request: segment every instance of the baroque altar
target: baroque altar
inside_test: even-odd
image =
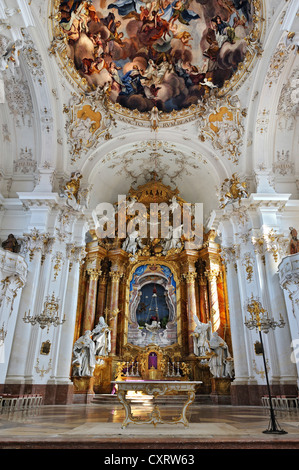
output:
[[[183,216],[186,208],[191,211],[190,221],[194,224],[194,214],[190,205],[179,196],[178,190],[165,185],[153,173],[153,179],[136,189],[131,188],[125,199],[126,211],[120,210],[120,204],[114,204],[116,222],[107,219],[103,223],[103,217],[98,207],[94,212],[95,230],[90,232],[90,238],[86,245],[86,257],[81,266],[74,347],[78,341],[80,350],[85,335],[88,345],[85,350],[92,363],[88,372],[80,373],[79,369],[80,359],[74,359],[71,372],[75,394],[86,393],[104,394],[112,393],[112,381],[152,380],[199,381],[198,393],[211,394],[213,378],[230,382],[233,376],[233,360],[231,353],[230,322],[226,286],[226,273],[221,257],[221,249],[214,231],[204,232],[200,245],[190,247],[186,233],[174,226],[174,214]],[[150,213],[153,203],[159,206],[154,229]],[[167,236],[161,236],[166,211],[169,218]],[[120,228],[125,225],[129,232],[120,233]],[[96,341],[96,331],[99,335],[102,330],[102,337]],[[103,228],[108,235],[103,237]],[[142,226],[149,230],[142,232]],[[115,236],[111,236],[111,226]]]

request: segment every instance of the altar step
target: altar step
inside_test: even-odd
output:
[[[96,394],[93,398],[91,402],[92,404],[105,405],[113,405],[119,404],[119,402],[116,394]],[[168,405],[174,405],[181,404],[185,403],[186,399],[186,395],[179,395],[171,396],[160,396],[155,398],[155,403],[159,404]],[[135,405],[154,402],[151,396],[143,395],[142,397],[130,398],[131,404]],[[209,395],[196,395],[193,404],[203,404],[207,405],[209,404],[213,404],[211,399]]]

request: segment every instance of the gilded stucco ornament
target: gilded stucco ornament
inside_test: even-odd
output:
[[[244,130],[244,121],[247,114],[247,110],[241,107],[238,96],[226,96],[220,99],[214,94],[201,108],[197,122],[199,131],[199,139],[203,142],[210,141],[214,149],[220,152],[221,155],[234,163],[238,164],[242,149]]]
[[[236,202],[240,204],[242,199],[248,197],[247,185],[245,181],[241,181],[236,173],[233,173],[232,178],[226,178],[222,184],[220,190],[220,196],[219,200],[220,204],[220,208],[222,209],[228,204]]]
[[[64,112],[67,116],[66,128],[67,134],[67,141],[71,149],[71,163],[74,164],[81,156],[85,154],[96,145],[101,138],[107,140],[111,138],[110,131],[115,122],[113,117],[107,105],[107,90],[103,89],[96,89],[86,95],[82,93],[80,95],[73,93],[72,97],[68,105],[64,105]]]

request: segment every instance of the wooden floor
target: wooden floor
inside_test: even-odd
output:
[[[299,449],[299,410],[277,411],[276,416],[278,423],[288,433],[283,435],[263,434],[269,423],[269,411],[261,407],[240,407],[221,405],[205,405],[194,403],[188,410],[189,427],[179,424],[130,424],[122,430],[121,425],[125,415],[123,408],[118,402],[103,404],[42,406],[36,410],[7,412],[0,414],[0,449],[100,449],[104,450],[139,449],[145,450],[175,449]],[[173,404],[161,407],[163,419],[170,420],[179,414],[180,408]],[[144,405],[137,402],[133,407],[133,414],[145,419],[151,410],[152,404]]]

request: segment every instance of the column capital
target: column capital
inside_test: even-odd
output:
[[[86,270],[89,276],[90,276],[90,280],[95,281],[97,281],[100,275],[101,275],[101,271],[97,269],[91,268],[89,268]]]
[[[99,282],[102,284],[106,284],[108,279],[108,274],[104,272],[103,274],[102,271],[100,277]]]
[[[198,282],[200,286],[206,286],[207,284],[207,280],[204,278],[206,277],[201,274],[198,278]]]
[[[197,278],[197,273],[195,272],[189,272],[187,273],[183,273],[182,276],[187,282],[188,283],[194,283],[195,281],[196,276]]]
[[[208,279],[210,281],[216,280],[220,272],[220,269],[213,269],[205,271],[205,275]]]
[[[110,270],[109,275],[111,278],[112,282],[118,282],[123,275],[124,274],[119,271],[111,271]]]

